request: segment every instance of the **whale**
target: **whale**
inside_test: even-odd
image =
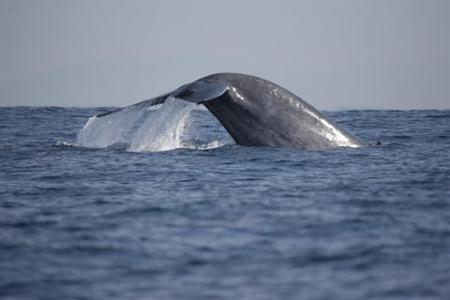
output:
[[[174,98],[204,106],[208,109],[227,131],[237,144],[245,146],[260,146],[293,148],[305,150],[316,150],[343,147],[350,147],[354,148],[366,146],[365,142],[354,136],[322,114],[316,109],[298,96],[284,88],[268,80],[249,75],[236,73],[217,73],[199,79],[181,86],[168,93],[122,108],[96,115],[95,118],[101,118],[124,110],[141,109],[163,104],[170,98]]]

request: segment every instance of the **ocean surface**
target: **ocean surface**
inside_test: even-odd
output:
[[[365,148],[310,151],[276,148],[236,146],[206,110],[180,108],[184,112],[171,121],[174,111],[138,129],[127,127],[126,121],[137,116],[123,116],[110,131],[100,128],[93,134],[87,121],[93,114],[108,111],[108,108],[0,107],[0,299],[303,299],[450,299],[450,111],[427,110],[419,111],[372,110],[324,112],[333,120],[371,145]]]

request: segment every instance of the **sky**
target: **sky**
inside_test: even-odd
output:
[[[226,72],[246,73],[270,80],[288,89],[319,109],[333,110],[344,109],[450,109],[450,0],[436,1],[431,0],[345,1],[215,0],[141,1],[19,1],[0,0],[0,106],[125,106],[172,90],[183,84],[213,73]]]

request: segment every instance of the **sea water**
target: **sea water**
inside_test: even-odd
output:
[[[122,112],[123,116],[111,118],[109,126],[89,118],[94,114],[104,112],[109,108],[0,107],[0,299],[450,299],[450,111],[393,111],[375,110],[324,112],[328,117],[368,143],[369,147],[355,149],[345,148],[319,151],[237,146],[213,117],[204,109],[175,104],[155,115],[154,111]]]

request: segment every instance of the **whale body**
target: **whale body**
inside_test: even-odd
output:
[[[207,76],[182,86],[169,93],[117,110],[96,115],[99,118],[124,110],[148,108],[161,104],[171,97],[205,106],[220,122],[237,144],[251,146],[288,147],[309,150],[339,147],[360,147],[366,145],[363,141],[353,136],[324,116],[317,110],[299,97],[276,84],[267,80],[253,76],[234,73],[220,73]]]

